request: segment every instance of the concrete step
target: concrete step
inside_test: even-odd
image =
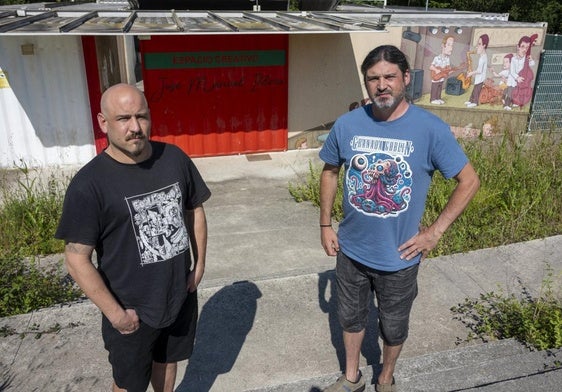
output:
[[[543,351],[532,351],[514,340],[504,340],[428,354],[399,361],[396,374],[398,388],[402,392],[443,392],[476,391],[519,392],[530,391],[558,392],[562,390],[562,349]],[[340,374],[334,373],[286,384],[251,390],[251,392],[290,392],[301,391],[318,392],[335,380]],[[368,366],[361,369],[368,383],[374,383],[373,366]],[[374,385],[369,385],[365,390],[369,392],[374,391]],[[377,364],[374,368],[375,375],[380,369]]]
[[[467,390],[522,391],[562,391],[562,350],[542,351],[531,351],[519,343],[513,340],[505,340],[445,352],[430,354],[405,361],[405,366],[401,366],[400,370],[397,375],[401,381],[403,391],[463,391]]]
[[[334,271],[328,271],[250,281],[243,281],[225,285],[209,286],[200,290],[200,319],[196,346],[192,359],[179,365],[177,392],[266,391],[270,392],[317,391],[334,381],[344,364],[341,331],[335,315]],[[484,344],[476,342],[454,345],[458,337],[466,336],[467,330],[460,322],[452,323],[452,316],[446,307],[432,313],[431,308],[439,294],[434,288],[431,295],[420,295],[412,315],[411,338],[407,341],[398,365],[396,376],[401,391],[459,391],[472,389],[516,392],[521,391],[562,391],[562,370],[552,370],[562,359],[561,351],[535,353],[513,341],[503,341]],[[105,351],[99,335],[99,313],[94,305],[86,301],[68,306],[55,307],[2,320],[0,325],[19,333],[0,338],[0,363],[5,365],[6,373],[0,365],[0,376],[10,381],[8,390],[75,391],[107,391],[111,377]],[[380,341],[376,333],[376,310],[373,310],[362,352],[361,365],[366,378],[372,381],[380,362]],[[449,286],[425,283],[448,292],[449,307],[462,297],[455,298]],[[20,335],[21,331],[48,331],[58,324],[61,331],[43,333],[39,339],[32,333]],[[424,267],[441,264],[436,260]],[[427,278],[436,275],[424,273]],[[366,391],[375,390],[371,385]]]

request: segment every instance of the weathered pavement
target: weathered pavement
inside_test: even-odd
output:
[[[309,163],[318,164],[317,149],[251,156],[237,156],[195,159],[196,163],[214,194],[205,206],[209,227],[208,261],[204,281],[200,288],[200,321],[194,357],[179,366],[177,391],[316,391],[335,380],[343,364],[343,348],[340,329],[335,316],[333,274],[334,260],[324,254],[319,242],[318,210],[309,203],[295,203],[287,191],[287,184],[307,175]],[[562,271],[562,235],[551,238],[427,260],[421,267],[419,278],[420,291],[412,315],[410,337],[403,350],[396,376],[401,391],[561,391],[562,369],[556,366],[562,359],[561,351],[532,353],[516,342],[508,341],[489,344],[461,342],[469,332],[450,312],[450,308],[470,297],[501,288],[507,293],[520,293],[523,287],[535,294],[539,289],[548,264],[556,274]],[[0,330],[17,332],[0,338],[0,391],[108,391],[112,379],[99,332],[100,317],[96,308],[88,300],[0,320]],[[381,359],[375,322],[372,317],[362,354],[362,366],[369,380]]]

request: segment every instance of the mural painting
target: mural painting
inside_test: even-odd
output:
[[[514,29],[478,28],[456,28],[454,33],[450,33],[448,28],[419,28],[426,33],[421,35],[414,51],[410,49],[414,59],[410,58],[414,80],[422,76],[421,91],[412,91],[415,103],[431,106],[445,106],[511,111],[516,110],[528,112],[533,92],[539,57],[544,39],[544,29]],[[403,50],[412,44],[404,40]]]
[[[432,111],[451,125],[452,131],[458,137],[489,136],[495,133],[507,130],[521,130],[526,128],[531,104],[540,57],[546,34],[546,27],[521,28],[473,27],[408,27],[403,30],[400,48],[408,57],[411,69],[410,83],[407,87],[407,93],[411,101]],[[349,104],[349,111],[370,102],[368,98]]]

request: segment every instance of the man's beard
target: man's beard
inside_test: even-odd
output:
[[[374,105],[379,109],[392,109],[396,107],[402,100],[405,96],[405,92],[403,91],[397,96],[393,96],[391,93],[389,97],[381,98],[383,99],[380,98],[376,95],[371,99]]]
[[[135,144],[133,149],[124,149],[124,150],[128,155],[136,157],[141,156],[144,152],[145,154],[147,136],[141,132],[137,132],[139,133],[134,133],[129,135],[126,137],[126,141],[128,142],[132,140],[137,140],[141,143],[139,144]]]

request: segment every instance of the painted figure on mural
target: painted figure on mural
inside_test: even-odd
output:
[[[479,97],[479,104],[502,105],[502,108],[505,104],[505,91],[507,88],[507,80],[509,76],[511,59],[514,54],[506,54],[502,60],[502,69],[500,72],[496,72],[493,67],[488,67],[494,77],[485,78]],[[494,78],[499,79],[498,83],[494,82]]]
[[[479,37],[476,47],[476,52],[479,56],[477,68],[470,72],[467,72],[466,76],[470,78],[474,76],[474,85],[470,99],[465,104],[468,108],[475,107],[479,104],[480,95],[483,86],[486,79],[488,67],[488,57],[486,52],[489,42],[489,37],[486,33]]]
[[[447,78],[455,69],[451,67],[450,57],[453,51],[454,37],[450,35],[446,35],[443,39],[441,45],[441,52],[439,55],[435,56],[429,68],[431,72],[431,80],[432,78],[431,88],[430,103],[436,105],[441,105],[445,103],[441,97],[444,83]]]
[[[538,35],[535,34],[530,37],[526,36],[521,37],[518,43],[516,53],[511,57],[510,70],[507,80],[507,87],[504,98],[504,110],[512,110],[513,107],[519,107],[528,102],[532,94],[532,88],[531,83],[534,77],[534,73],[531,69],[535,64],[534,60],[531,56],[530,50]]]
[[[502,62],[502,69],[500,72],[496,72],[491,66],[490,69],[495,79],[496,78],[500,78],[497,85],[499,89],[504,90],[507,88],[507,78],[508,80],[511,64],[511,60],[514,54],[510,53],[504,56]]]

